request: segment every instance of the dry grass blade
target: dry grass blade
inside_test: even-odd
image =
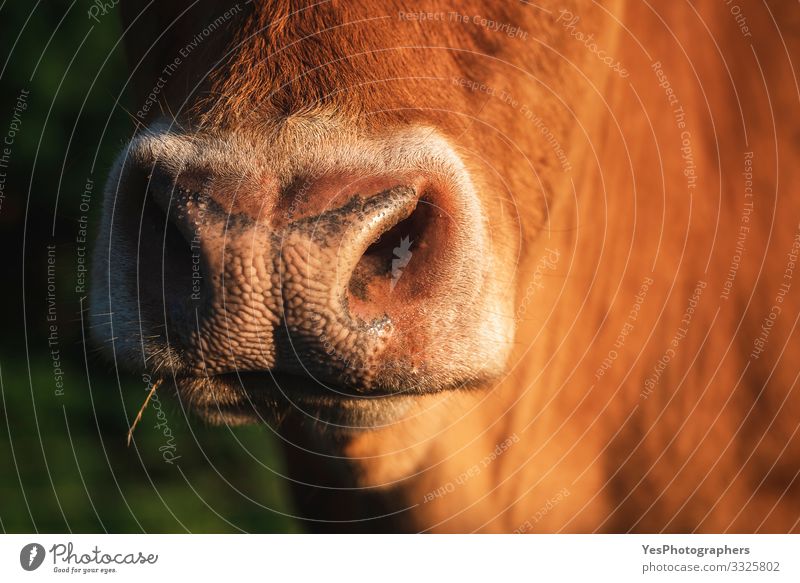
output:
[[[163,379],[158,379],[153,385],[147,396],[136,417],[129,429],[127,437],[127,446],[130,446],[132,439],[133,433],[137,425],[140,421],[142,417],[143,413],[149,402],[152,396],[163,381]]]

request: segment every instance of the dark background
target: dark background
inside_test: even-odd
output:
[[[0,3],[0,153],[10,130],[19,93],[29,91],[12,143],[9,165],[0,210],[0,293],[3,307],[0,328],[0,530],[7,532],[179,532],[296,531],[276,439],[267,427],[211,427],[189,416],[175,398],[163,396],[146,410],[130,447],[126,447],[127,429],[148,392],[142,379],[119,373],[81,339],[91,323],[82,321],[81,294],[75,291],[81,195],[89,178],[95,182],[90,205],[89,240],[96,231],[105,176],[117,152],[134,131],[125,90],[127,76],[117,6],[94,22],[88,18],[89,0],[72,2],[10,0]],[[48,307],[48,245],[54,245],[55,303]],[[57,348],[64,390],[58,392],[52,349]],[[57,345],[48,346],[49,324],[57,325]],[[165,462],[164,451],[178,457],[173,464]],[[55,322],[48,322],[48,313],[55,313]]]

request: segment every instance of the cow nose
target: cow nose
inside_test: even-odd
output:
[[[284,348],[278,363],[289,369],[310,360],[312,369],[320,367],[336,370],[350,384],[358,385],[356,377],[363,378],[375,365],[390,366],[386,361],[385,348],[403,311],[408,295],[399,293],[397,286],[411,258],[411,237],[421,237],[426,228],[425,213],[413,187],[397,186],[365,199],[357,195],[343,206],[290,224],[284,231],[273,238],[281,291],[283,330],[279,331],[278,348]],[[349,368],[357,369],[347,375]]]
[[[275,216],[232,212],[217,201],[221,199],[174,183],[168,188],[153,188],[153,203],[161,212],[145,209],[144,221],[155,234],[157,252],[140,256],[140,270],[149,271],[159,262],[164,284],[149,295],[161,294],[170,342],[180,346],[194,374],[215,375],[234,372],[281,371],[303,374],[355,388],[368,386],[376,374],[394,366],[386,348],[398,325],[407,326],[410,307],[417,304],[425,272],[411,260],[416,252],[425,257],[434,211],[415,185],[394,184],[376,193],[349,194],[344,203],[295,220]]]
[[[366,199],[356,195],[344,206],[293,223],[274,240],[280,254],[280,274],[283,281],[284,317],[291,326],[303,327],[309,313],[315,317],[331,307],[343,328],[363,327],[366,322],[372,327],[379,326],[393,300],[390,296],[401,272],[400,265],[410,257],[410,234],[390,252],[392,238],[412,229],[412,224],[403,225],[403,221],[411,216],[418,202],[415,190],[407,186],[397,186]]]

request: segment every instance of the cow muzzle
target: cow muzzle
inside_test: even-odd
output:
[[[227,171],[196,163],[197,153],[167,164],[151,144],[123,160],[107,194],[103,233],[96,253],[94,307],[97,312],[126,310],[126,319],[116,327],[131,332],[137,323],[140,333],[125,339],[115,332],[116,343],[131,360],[137,352],[145,356],[140,364],[169,371],[174,378],[225,385],[228,392],[259,390],[259,379],[270,385],[290,374],[292,383],[282,383],[281,391],[309,390],[344,398],[418,394],[463,386],[495,374],[501,368],[511,336],[491,278],[492,260],[479,200],[460,167],[449,168],[441,163],[394,169],[368,165],[320,174],[293,172],[290,177]]]

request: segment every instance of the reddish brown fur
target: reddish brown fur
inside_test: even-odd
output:
[[[366,493],[295,488],[308,518],[342,520],[404,509],[391,522],[355,523],[355,528],[401,528],[430,531],[800,531],[800,399],[797,394],[800,282],[794,280],[761,358],[750,359],[753,343],[774,301],[800,220],[800,202],[794,194],[798,180],[798,85],[789,55],[800,54],[797,6],[740,1],[753,36],[744,38],[723,1],[694,2],[595,6],[580,1],[547,6],[553,15],[518,2],[421,3],[413,9],[490,15],[494,20],[521,25],[529,39],[510,39],[481,27],[400,21],[401,2],[326,2],[300,10],[290,1],[259,1],[231,27],[211,37],[170,82],[164,107],[189,127],[206,132],[281,135],[303,118],[331,114],[372,132],[419,123],[437,127],[458,144],[485,197],[496,248],[510,258],[510,271],[497,273],[517,289],[517,306],[523,305],[508,375],[483,391],[420,398],[420,415],[392,428],[349,437],[338,445],[345,460],[323,466],[320,458],[289,447],[290,468],[297,479],[322,485],[367,487]],[[540,134],[520,116],[519,109],[452,84],[452,77],[466,77],[502,90],[531,107],[567,151],[573,170],[565,172]],[[720,298],[741,220],[744,151],[754,151],[755,205],[743,259],[729,299]],[[699,176],[695,192],[687,192],[680,133],[650,64],[658,59],[684,107]],[[623,62],[631,77],[616,77],[554,20],[561,7],[580,15],[580,26]],[[146,96],[155,75],[198,26],[183,18],[138,70],[137,88]],[[674,336],[697,281],[707,282],[687,333],[652,394],[642,399],[643,384]],[[609,371],[598,380],[594,374],[614,344],[644,277],[653,279],[640,315]],[[546,272],[542,291],[526,306],[525,291],[546,248],[560,251],[557,268]],[[446,494],[427,501],[430,493],[451,484],[509,437],[519,438],[504,453]],[[133,36],[133,63],[149,45],[149,37]],[[286,429],[304,448],[319,446],[300,429]],[[166,7],[150,24],[161,31],[176,8]],[[203,81],[211,61],[234,49]],[[222,13],[211,3],[192,12]],[[340,531],[353,525],[341,522],[327,528]]]

